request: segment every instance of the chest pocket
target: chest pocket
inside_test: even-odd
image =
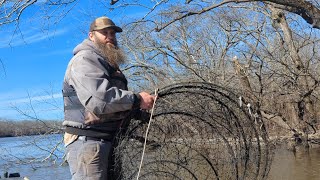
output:
[[[116,87],[120,89],[127,90],[128,90],[127,84],[128,84],[127,80],[123,73],[122,72],[119,68],[115,68],[112,66],[111,66],[102,56],[98,58],[98,60],[101,64],[105,70],[106,77],[104,78],[107,78],[112,87]]]
[[[127,83],[128,83],[127,80],[124,75],[120,70],[116,70],[118,71],[114,71],[111,75],[110,80],[109,80],[113,87],[114,86],[115,86],[119,88],[119,89],[128,90]]]

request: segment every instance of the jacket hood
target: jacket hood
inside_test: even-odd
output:
[[[85,40],[74,48],[73,53],[75,55],[79,52],[83,50],[88,50],[96,52],[96,53],[101,55],[100,51],[98,49],[94,43],[88,39],[85,39]]]

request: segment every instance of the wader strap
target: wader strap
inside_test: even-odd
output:
[[[85,108],[81,105],[70,105],[68,106],[64,106],[64,110],[77,110]]]
[[[64,98],[65,97],[76,96],[77,95],[75,91],[68,92],[64,92],[64,90],[62,93]]]
[[[108,141],[112,141],[115,133],[115,131],[111,132],[100,132],[95,130],[89,129],[82,129],[68,126],[65,128],[65,132],[72,134],[83,136],[94,137],[103,139]]]

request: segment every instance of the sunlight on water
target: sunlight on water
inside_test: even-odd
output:
[[[53,180],[66,179],[70,179],[69,169],[66,165],[60,166],[64,152],[63,144],[60,143],[62,139],[62,135],[42,135],[40,136],[11,137],[5,138],[0,138],[0,175],[7,171],[10,173],[20,172],[21,177],[27,177],[32,180],[43,179]],[[54,149],[55,150],[50,158],[47,158]]]
[[[58,159],[63,156],[64,149],[63,145],[58,143],[62,140],[62,135],[42,135],[40,136],[32,136],[18,137],[0,138],[0,163],[2,164],[8,162],[21,162],[21,163],[30,161],[35,160],[39,160],[49,155],[57,145],[59,145],[54,152],[52,158],[54,159]]]

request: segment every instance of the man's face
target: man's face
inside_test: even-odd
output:
[[[106,29],[98,30],[94,31],[89,33],[89,36],[90,40],[96,43],[103,44],[110,46],[110,45],[116,47],[117,47],[116,33],[114,29],[110,28],[104,28]]]
[[[118,47],[116,37],[116,31],[110,28],[105,29],[94,31],[89,33],[89,37],[91,41],[93,41],[110,64],[116,68],[118,68],[119,65],[124,63],[126,59],[126,57],[123,51]]]

